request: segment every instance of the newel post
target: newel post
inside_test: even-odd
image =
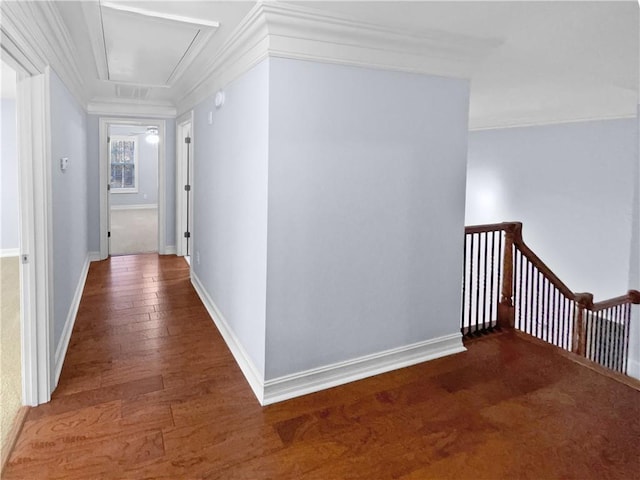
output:
[[[498,311],[497,326],[501,328],[513,328],[515,324],[515,308],[513,302],[514,268],[513,252],[514,242],[521,233],[521,223],[509,223],[505,225],[505,239],[503,260],[501,294],[500,301],[498,305]]]
[[[586,310],[592,308],[593,304],[593,294],[589,293],[579,293],[574,295],[575,305],[575,316],[573,325],[572,346],[572,352],[581,356],[586,356],[586,323],[585,314]]]

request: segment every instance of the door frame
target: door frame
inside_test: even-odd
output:
[[[53,285],[52,248],[52,199],[50,107],[50,68],[42,63],[31,61],[35,57],[5,35],[0,50],[3,60],[17,72],[16,85],[17,154],[19,183],[20,279],[21,371],[22,375],[22,405],[35,406],[49,401],[55,382],[54,363],[52,359],[53,345],[53,333],[51,329]]]
[[[191,239],[193,239],[193,190],[190,191],[190,198],[188,216],[185,213],[187,206],[184,194],[184,186],[188,184],[193,187],[193,162],[194,140],[193,111],[189,111],[179,117],[176,121],[176,163],[175,167],[176,177],[176,254],[179,256],[186,256],[187,252],[187,242],[184,236],[188,224],[191,234]],[[184,167],[186,159],[186,151],[184,139],[187,126],[190,125],[190,139],[191,137],[189,160],[190,164],[189,173],[189,178],[187,178],[187,171]],[[193,250],[193,243],[191,243],[191,250]]]
[[[99,117],[99,146],[100,209],[100,259],[103,260],[109,257],[109,193],[108,188],[109,180],[108,155],[108,134],[110,125],[121,125],[154,126],[158,128],[159,141],[158,146],[158,254],[167,254],[166,239],[166,203],[165,174],[166,152],[166,120],[155,118],[103,117]]]

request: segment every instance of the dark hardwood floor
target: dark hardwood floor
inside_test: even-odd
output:
[[[7,479],[85,479],[106,478],[139,479],[369,479],[632,479],[640,476],[640,394],[638,390],[578,364],[553,350],[508,332],[471,341],[466,352],[266,407],[260,407],[189,281],[189,271],[183,260],[172,256],[143,255],[113,258],[92,264],[58,388],[50,403],[31,409],[3,477]]]

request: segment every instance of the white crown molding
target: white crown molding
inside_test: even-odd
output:
[[[258,3],[237,27],[198,79],[187,77],[178,85],[185,94],[177,101],[179,113],[185,112],[247,71],[267,56],[307,60],[357,66],[463,78],[468,78],[476,65],[502,43],[498,39],[479,38],[437,31],[421,32],[410,32],[328,15],[320,11],[297,5],[286,5],[271,3]]]
[[[206,67],[204,74],[199,75],[197,79],[190,76],[183,76],[181,80],[176,86],[184,94],[178,101],[178,114],[182,114],[188,111],[215,91],[227,85],[268,56],[268,32],[263,13],[264,4],[259,3],[253,8],[236,28],[214,57],[213,61]]]
[[[262,7],[270,33],[269,53],[273,56],[304,59],[378,68],[463,78],[469,78],[475,66],[493,50],[502,44],[501,40],[493,38],[482,38],[436,30],[412,31],[373,24],[347,18],[328,15],[322,11],[296,5],[281,5],[267,4]]]
[[[607,115],[605,114],[587,117],[577,117],[553,115],[546,115],[540,112],[536,112],[528,116],[521,116],[512,119],[495,117],[491,119],[479,117],[474,120],[470,120],[469,131],[474,132],[516,128],[539,127],[553,125],[558,125],[589,122],[620,120],[638,118],[633,114],[615,114]],[[552,112],[557,114],[559,112]]]
[[[116,116],[139,117],[144,116],[158,118],[175,118],[177,113],[176,108],[169,103],[163,104],[159,104],[135,102],[115,101],[108,99],[92,99],[87,106],[87,113],[95,115],[111,115]]]
[[[3,56],[7,55],[12,63],[21,68],[29,75],[43,74],[48,62],[41,52],[37,45],[33,45],[29,42],[30,38],[24,35],[23,22],[24,24],[24,15],[21,14],[20,5],[16,2],[0,2],[0,11],[2,20],[0,23],[1,43]]]
[[[54,2],[1,2],[3,44],[3,48],[31,74],[44,73],[45,66],[51,66],[78,101],[84,107],[86,103],[83,79],[76,61],[78,56],[67,29]]]
[[[93,57],[97,73],[99,79],[108,79],[108,67],[104,42],[102,31],[102,25],[100,5],[98,1],[83,1],[80,5],[87,27],[93,53]]]

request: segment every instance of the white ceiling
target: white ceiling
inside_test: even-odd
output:
[[[598,117],[634,116],[638,102],[638,3],[631,0],[618,2],[547,1],[477,2],[297,2],[297,4],[333,15],[421,34],[437,31],[491,40],[496,47],[475,65],[471,79],[470,123],[473,128],[507,124],[526,124],[542,110],[559,121]],[[112,2],[99,8],[97,2],[75,2],[59,1],[58,6],[78,51],[78,57],[88,96],[93,101],[134,98],[156,104],[175,105],[184,93],[185,85],[178,77],[192,78],[204,75],[206,68],[234,29],[253,6],[255,2],[167,1]],[[117,10],[113,6],[155,12],[153,17]],[[167,19],[177,16],[196,19],[210,26]],[[96,49],[96,38],[103,38],[103,53]],[[204,36],[208,35],[195,49],[192,42]],[[102,75],[106,55],[108,77]]]

